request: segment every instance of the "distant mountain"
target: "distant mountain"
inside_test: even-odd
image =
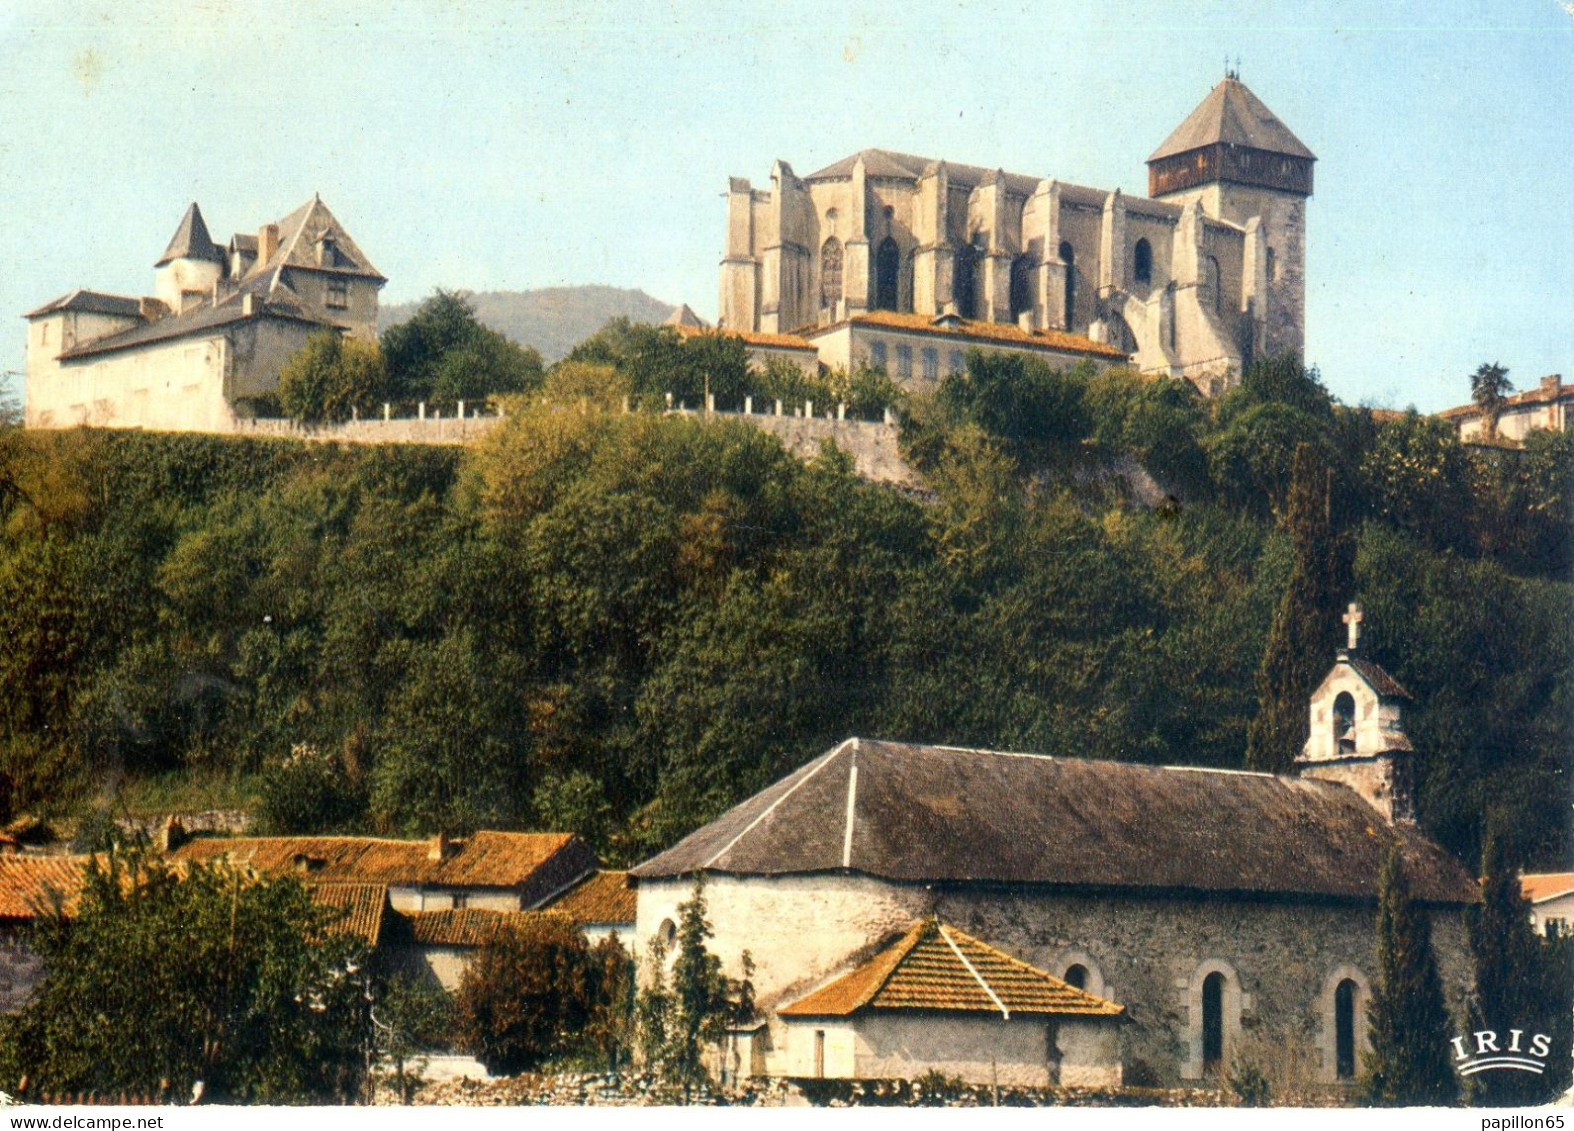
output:
[[[476,309],[480,321],[517,342],[536,348],[548,363],[564,357],[574,345],[597,331],[609,320],[620,315],[636,322],[662,323],[675,308],[641,291],[596,285],[517,291],[464,292]],[[416,312],[419,302],[382,306],[379,315],[379,330],[409,319]]]

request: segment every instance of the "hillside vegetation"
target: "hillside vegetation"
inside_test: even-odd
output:
[[[905,446],[933,489],[920,497],[860,481],[834,449],[805,466],[748,425],[522,406],[475,448],[340,447],[229,437],[90,432],[0,433],[0,808],[13,814],[111,793],[116,783],[174,773],[257,782],[257,814],[273,830],[461,831],[479,826],[578,829],[615,861],[643,857],[850,734],[1176,764],[1286,768],[1300,739],[1281,739],[1343,638],[1338,615],[1349,598],[1366,607],[1365,649],[1411,690],[1421,818],[1448,846],[1473,859],[1485,809],[1503,807],[1520,861],[1566,866],[1570,727],[1569,436],[1538,436],[1524,453],[1474,455],[1441,422],[1412,416],[1385,423],[1340,407],[1292,360],[1259,366],[1240,390],[1211,405],[1181,386],[973,355],[968,373],[906,407]],[[1154,508],[1126,497],[1138,465],[1171,496]],[[568,364],[616,375],[640,362],[613,353]]]

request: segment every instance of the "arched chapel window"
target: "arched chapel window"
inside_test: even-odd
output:
[[[1356,1069],[1356,1027],[1355,1012],[1357,984],[1349,978],[1340,981],[1335,993],[1335,1058],[1337,1078],[1342,1080],[1353,1079]]]
[[[1203,1072],[1205,1076],[1217,1077],[1223,1068],[1224,1044],[1224,1000],[1225,978],[1221,972],[1216,971],[1207,975],[1202,986],[1202,1050]]]
[[[1032,312],[1034,308],[1033,293],[1033,274],[1034,264],[1030,256],[1024,255],[1016,258],[1012,264],[1010,278],[1010,301],[1011,315],[1014,322],[1021,314]]]
[[[1068,331],[1073,330],[1075,306],[1075,267],[1074,250],[1070,242],[1061,242],[1058,255],[1065,265],[1063,328]]]
[[[1144,284],[1151,284],[1153,267],[1151,246],[1147,238],[1140,238],[1134,247],[1133,266],[1133,274],[1136,282]]]
[[[834,308],[843,295],[842,282],[843,254],[842,243],[833,235],[822,244],[821,261],[821,306]]]
[[[971,242],[964,242],[958,247],[955,259],[953,294],[958,315],[965,319],[974,319],[976,315],[975,279],[976,271],[976,253]]]
[[[901,255],[896,240],[888,236],[880,243],[876,255],[876,309],[898,310]]]

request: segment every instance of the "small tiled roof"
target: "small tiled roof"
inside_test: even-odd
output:
[[[389,885],[516,887],[527,883],[552,864],[569,865],[571,870],[559,883],[568,883],[594,866],[594,855],[574,834],[479,831],[467,837],[451,839],[442,860],[430,859],[433,842],[342,836],[195,838],[173,850],[176,859],[208,861],[223,859],[264,872],[294,872],[315,883],[371,883]]]
[[[743,341],[744,345],[767,348],[804,350],[817,353],[815,346],[801,336],[726,329],[716,329],[669,322],[681,337],[690,338],[709,334],[735,337]]]
[[[79,289],[53,300],[22,316],[29,319],[67,310],[135,317],[140,317],[141,304],[138,298]]]
[[[1227,78],[1218,84],[1198,106],[1148,159],[1149,163],[1216,144],[1239,146],[1306,159],[1315,160],[1315,155],[1239,79]]]
[[[914,1010],[1029,1015],[1120,1017],[1125,1008],[1074,987],[951,926],[930,920],[917,923],[901,938],[849,972],[777,1012],[782,1017],[844,1017],[866,1010]]]
[[[711,328],[709,323],[702,318],[685,302],[674,309],[671,315],[666,319],[664,324],[680,327],[688,327],[703,330]]]
[[[556,912],[567,916],[579,925],[600,924],[634,924],[637,899],[626,871],[599,871],[587,877],[565,892],[543,904],[541,910]]]
[[[222,262],[224,253],[212,240],[197,203],[193,201],[184,215],[163,254],[154,266],[161,266],[177,258],[183,258]]]
[[[1342,784],[1289,776],[849,739],[632,870],[637,881],[685,877],[702,871],[746,876],[852,872],[904,883],[1032,884],[1080,889],[1307,897],[1375,903],[1382,869],[1391,848],[1401,851],[1416,898],[1430,903],[1467,904],[1479,901],[1478,884],[1459,862],[1412,825],[1388,823],[1355,792]]]
[[[1407,690],[1383,668],[1374,662],[1359,658],[1352,658],[1347,662],[1381,697],[1413,698]]]
[[[80,856],[0,854],[0,921],[29,921],[59,909],[69,913],[74,908],[83,888],[88,857]]]
[[[328,883],[309,885],[312,901],[318,905],[339,910],[341,914],[327,925],[329,932],[353,934],[371,947],[376,947],[381,939],[388,908],[387,887],[379,884]]]
[[[463,908],[415,912],[396,912],[399,929],[399,942],[421,946],[478,947],[488,944],[502,929],[522,918],[537,913],[476,908]]]
[[[1109,344],[1096,342],[1086,336],[1053,330],[1026,331],[1014,324],[979,321],[947,316],[936,318],[927,315],[878,310],[855,315],[845,322],[823,327],[806,328],[801,332],[810,339],[847,324],[885,328],[991,343],[1124,360],[1127,356],[1122,350]]]
[[[1534,904],[1574,892],[1574,872],[1525,874],[1520,877],[1521,893]]]
[[[1559,373],[1542,379],[1538,386],[1504,398],[1503,407],[1505,411],[1516,407],[1554,403],[1561,400],[1574,400],[1574,384],[1564,384]],[[1479,405],[1471,403],[1444,410],[1437,415],[1449,419],[1471,419],[1481,414]]]

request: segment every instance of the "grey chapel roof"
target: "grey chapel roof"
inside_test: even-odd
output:
[[[195,259],[222,262],[224,253],[212,240],[197,203],[193,202],[188,208],[164,252],[154,266],[161,266],[177,258]]]
[[[1168,157],[1220,143],[1315,160],[1315,156],[1253,92],[1237,79],[1226,78],[1217,85],[1199,105],[1148,159],[1150,163]]]
[[[1416,898],[1434,903],[1474,902],[1477,887],[1460,863],[1412,827],[1388,824],[1352,790],[1334,783],[1292,777],[849,739],[631,871],[637,880],[675,877],[702,871],[754,875],[850,871],[902,882],[1011,883],[1207,894],[1280,895],[1376,901],[1380,872],[1390,846],[1400,845]]]
[[[62,311],[80,311],[128,317],[140,317],[141,303],[138,298],[79,289],[55,299],[27,313],[22,317],[30,319]]]

